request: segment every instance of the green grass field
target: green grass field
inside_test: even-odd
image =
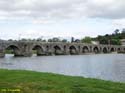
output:
[[[20,70],[8,70],[0,69],[0,93],[125,93],[125,83],[117,83],[109,81],[105,81],[96,79],[85,78],[81,77],[76,77],[60,75],[56,74],[46,73],[37,72]],[[20,89],[21,91],[19,92],[8,92],[13,89]],[[4,92],[2,91],[6,89],[7,92]]]

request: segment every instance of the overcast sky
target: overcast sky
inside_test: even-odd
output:
[[[113,31],[117,28],[121,29],[125,27],[125,0],[0,0],[0,39],[9,39],[30,38],[36,38],[44,36],[43,37],[45,38],[56,37],[71,38],[69,37],[81,38],[85,36],[90,36],[94,37],[98,35],[102,35],[108,33],[108,34],[113,33]]]

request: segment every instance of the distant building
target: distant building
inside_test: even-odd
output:
[[[120,41],[121,41],[122,46],[125,46],[125,39],[121,39]]]
[[[71,43],[75,42],[74,41],[74,37],[71,37]]]

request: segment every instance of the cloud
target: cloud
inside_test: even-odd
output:
[[[119,28],[119,29],[124,28],[125,28],[125,18],[121,19],[117,19],[112,21],[112,25],[113,24]]]
[[[124,4],[125,6],[125,1],[123,0],[92,0],[93,2],[86,3],[88,4],[87,10],[91,10],[92,11],[88,12],[88,15],[91,17],[96,17],[105,18],[114,19],[118,19],[125,18],[125,12],[123,12],[125,7]]]
[[[118,19],[125,18],[125,11],[124,13],[125,5],[125,1],[123,0],[68,0],[70,1],[64,0],[0,0],[0,19],[16,19],[14,18],[21,19],[41,19],[51,19],[58,20],[74,18],[88,17],[97,18],[103,18],[114,19]]]

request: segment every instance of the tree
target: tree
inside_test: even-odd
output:
[[[118,34],[120,30],[118,29],[117,29],[114,31],[115,33],[116,36]]]
[[[80,43],[82,41],[78,39],[75,40],[76,43]]]
[[[67,41],[67,39],[63,39],[62,42],[66,43]]]
[[[99,42],[101,44],[109,44],[109,39],[105,38],[107,37],[102,37]]]
[[[121,37],[120,39],[125,39],[125,28],[123,28],[121,32],[120,38]]]
[[[7,40],[10,41],[14,41],[11,39]]]
[[[54,42],[60,42],[61,40],[59,38],[55,37],[51,40]]]
[[[99,41],[103,38],[101,37],[103,36],[99,35],[98,34],[97,41]]]
[[[22,38],[21,41],[27,41],[27,39],[26,38]]]
[[[42,42],[46,42],[45,38],[43,41],[42,39]]]
[[[48,39],[48,42],[53,42],[53,40],[52,39]]]
[[[37,41],[42,41],[42,39],[41,38],[37,38]]]
[[[80,41],[83,43],[90,43],[91,45],[91,41],[92,41],[90,37],[88,36],[87,36]]]
[[[125,34],[125,28],[123,28],[121,34]]]
[[[112,45],[121,45],[121,43],[119,39],[112,39],[111,42]]]

